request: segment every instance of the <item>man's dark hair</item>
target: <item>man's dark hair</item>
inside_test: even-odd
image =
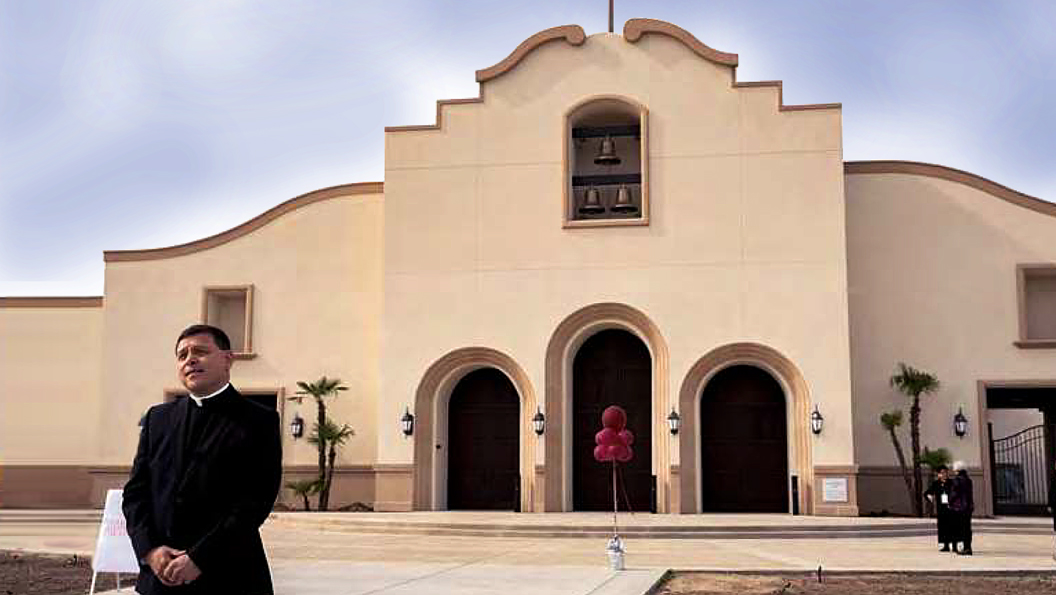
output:
[[[948,471],[948,467],[946,466],[947,465],[941,464],[936,468],[936,472],[941,471]]]
[[[179,342],[188,337],[204,334],[211,335],[216,345],[222,350],[227,351],[231,349],[230,339],[224,331],[217,327],[205,324],[196,324],[186,328],[181,332],[176,341],[177,347]]]

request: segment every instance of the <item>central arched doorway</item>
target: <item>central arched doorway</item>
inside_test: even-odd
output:
[[[448,417],[448,509],[477,510],[515,510],[519,501],[519,399],[515,387],[506,375],[494,368],[484,368],[467,373],[453,389],[449,402]]]
[[[751,365],[736,365],[724,369],[715,374],[705,386],[701,396],[700,412],[702,512],[789,512],[787,426],[785,397],[781,385],[765,370]]]
[[[601,414],[608,405],[619,405],[627,411],[627,427],[635,436],[633,460],[620,466],[627,497],[633,510],[649,512],[652,508],[652,436],[651,432],[652,368],[650,353],[643,341],[629,331],[611,329],[598,332],[583,343],[574,358],[572,392],[573,426],[572,456],[573,466],[573,509],[583,511],[612,510],[612,468],[593,459],[594,436],[601,428]],[[619,499],[619,508],[626,511],[627,505],[621,492]]]

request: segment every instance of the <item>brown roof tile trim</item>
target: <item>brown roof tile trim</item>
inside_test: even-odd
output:
[[[653,19],[631,19],[625,23],[623,36],[628,42],[636,43],[647,33],[663,34],[678,40],[698,55],[712,62],[734,68],[738,65],[738,55],[717,51],[701,42],[686,30],[667,22]],[[481,83],[491,80],[511,70],[529,53],[544,43],[563,39],[573,46],[582,45],[587,38],[583,29],[577,25],[565,25],[544,30],[530,37],[519,45],[508,57],[491,67],[476,71],[476,80]],[[484,88],[482,84],[477,98],[437,100],[435,124],[426,125],[386,126],[385,132],[441,130],[442,108],[447,105],[483,103]],[[737,83],[734,69],[734,87],[762,87],[777,86],[779,111],[793,111],[839,109],[843,106],[838,103],[791,105],[783,105],[781,81],[772,81]]]
[[[103,306],[103,297],[50,297],[0,297],[0,308],[94,308]]]
[[[816,104],[786,105],[783,102],[783,81],[753,81],[751,82],[735,82],[733,85],[734,88],[776,87],[778,92],[778,107],[779,111],[806,111],[815,110],[838,109],[842,109],[842,104],[838,103]]]
[[[562,39],[575,46],[582,45],[586,39],[585,31],[578,25],[566,25],[547,29],[533,35],[523,42],[508,56],[491,67],[476,71],[476,81],[480,83],[496,78],[512,69],[528,54],[543,44],[553,41]],[[441,130],[442,109],[448,105],[483,103],[483,87],[481,86],[478,97],[440,100],[436,104],[436,116],[434,124],[426,125],[416,125],[388,126],[384,128],[385,132]]]
[[[624,36],[627,41],[634,43],[647,33],[663,34],[678,40],[698,55],[714,63],[736,69],[739,58],[737,54],[721,52],[707,46],[686,30],[667,22],[653,19],[631,19],[624,25]],[[837,103],[793,105],[784,105],[783,100],[783,86],[782,81],[736,82],[736,70],[733,71],[733,88],[776,87],[778,91],[778,111],[801,111],[812,110],[841,109],[841,104]]]
[[[734,67],[738,66],[738,54],[720,52],[707,46],[687,31],[673,24],[660,20],[639,18],[629,20],[624,24],[623,36],[628,42],[635,43],[645,34],[650,33],[664,34],[681,42],[700,56],[714,63]]]
[[[575,25],[565,25],[547,29],[533,35],[520,44],[511,54],[498,63],[490,67],[476,71],[476,82],[482,83],[502,75],[514,68],[523,58],[540,46],[549,42],[562,39],[574,46],[582,45],[586,39],[586,35],[582,27]]]
[[[140,261],[170,258],[191,254],[221,245],[248,234],[290,212],[317,202],[352,195],[375,194],[383,193],[383,182],[368,182],[343,185],[326,188],[307,193],[289,200],[236,227],[212,236],[184,244],[162,248],[139,250],[104,251],[104,262]]]
[[[436,103],[436,119],[434,124],[428,125],[416,125],[388,126],[384,128],[385,132],[415,131],[430,130],[439,130],[441,127],[441,114],[443,106],[464,104],[483,103],[483,95],[473,98],[466,98],[439,100]]]
[[[932,177],[963,184],[1019,206],[1044,214],[1056,217],[1056,204],[1014,190],[985,178],[962,170],[939,165],[919,162],[887,160],[875,161],[849,161],[844,164],[845,174],[902,174]]]

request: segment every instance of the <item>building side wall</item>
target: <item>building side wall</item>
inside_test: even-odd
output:
[[[107,304],[103,334],[103,388],[105,396],[98,423],[107,430],[107,439],[101,442],[97,462],[106,465],[129,465],[137,442],[137,419],[149,406],[161,402],[167,389],[180,389],[173,357],[174,339],[184,327],[200,321],[203,287],[253,284],[252,359],[235,360],[231,382],[242,391],[280,391],[280,396],[295,396],[298,381],[313,381],[324,375],[340,378],[349,390],[328,403],[328,414],[339,423],[350,423],[356,433],[339,453],[338,464],[354,470],[374,462],[376,450],[375,425],[378,388],[378,345],[380,332],[382,195],[349,194],[299,207],[254,231],[222,245],[183,256],[153,260],[106,263]],[[301,404],[281,401],[284,465],[298,472],[316,463],[316,450],[304,439],[294,440],[287,429],[296,412],[304,419],[306,436],[315,421],[315,406],[310,398]],[[372,488],[354,488],[354,492],[371,492]]]
[[[1019,338],[1016,263],[1056,262],[1056,218],[1012,204],[965,184],[919,175],[895,174],[854,174],[846,176],[849,297],[856,453],[859,465],[886,467],[897,464],[890,439],[879,423],[880,413],[897,408],[904,410],[907,421],[899,432],[905,448],[909,449],[908,417],[910,401],[888,385],[898,361],[935,373],[943,384],[938,394],[923,397],[922,444],[946,448],[973,468],[983,467],[987,416],[980,409],[980,382],[1047,381],[1056,386],[1056,349],[1020,349],[1013,344]],[[970,421],[968,433],[962,440],[953,435],[952,420],[960,407]]]
[[[0,506],[64,506],[87,498],[88,475],[83,466],[92,463],[99,435],[96,419],[100,406],[100,380],[103,316],[102,307],[0,307]]]

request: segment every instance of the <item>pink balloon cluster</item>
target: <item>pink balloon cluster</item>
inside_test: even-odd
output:
[[[625,463],[633,459],[633,451],[631,447],[634,439],[633,433],[625,428],[626,424],[626,413],[621,407],[613,405],[606,408],[602,415],[603,429],[595,435],[596,446],[594,450],[594,458],[600,462],[609,462],[614,461]]]

